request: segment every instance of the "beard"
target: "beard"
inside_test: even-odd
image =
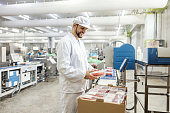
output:
[[[76,33],[78,37],[78,38],[82,38],[83,37],[83,33],[81,32],[77,33]],[[81,34],[82,34],[82,35],[81,36]]]

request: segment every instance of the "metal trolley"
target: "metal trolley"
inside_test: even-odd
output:
[[[146,63],[141,61],[137,61],[136,59],[135,63],[134,78],[135,79],[137,79],[137,77],[141,77],[141,76],[145,77],[145,87],[144,92],[139,92],[138,89],[137,84],[139,83],[135,82],[134,85],[134,106],[135,104],[134,113],[138,112],[137,111],[137,101],[139,102],[142,107],[144,111],[144,113],[153,113],[151,112],[157,113],[161,113],[159,112],[163,113],[163,111],[154,111],[154,110],[152,111],[148,109],[148,101],[149,95],[162,95],[167,96],[166,109],[167,110],[166,113],[169,112],[169,95],[170,97],[169,93],[170,85],[169,87],[170,77],[170,65],[166,64],[160,65],[161,64],[155,65],[148,64]],[[152,85],[148,85],[148,78],[151,77],[166,77],[167,79],[167,86]],[[148,70],[149,67],[168,67],[168,75],[149,75]],[[162,88],[167,89],[167,92],[165,93],[154,93],[148,92],[149,88]],[[145,74],[137,74],[137,65],[145,66]],[[139,94],[144,94],[144,106],[140,99],[139,96]]]

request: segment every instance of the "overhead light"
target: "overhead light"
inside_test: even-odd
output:
[[[59,29],[55,28],[52,30],[58,32],[58,30]]]
[[[1,30],[8,30],[8,28],[6,27],[0,27]]]
[[[25,20],[29,20],[31,18],[27,15],[19,15],[19,17],[24,19]]]
[[[0,30],[0,33],[2,33],[2,30]]]
[[[72,26],[66,26],[71,29],[72,29]]]
[[[63,33],[62,29],[61,31],[60,29],[59,33]]]
[[[35,31],[36,32],[38,30],[31,28],[30,29],[31,31]]]
[[[45,32],[39,31],[37,32],[41,33],[43,33]]]
[[[19,29],[12,29],[12,32],[19,33]]]
[[[45,28],[52,29],[50,28],[52,27],[48,26]]]
[[[57,19],[58,19],[59,16],[56,14],[49,14],[52,18]]]
[[[96,25],[92,25],[93,28],[98,26],[96,26]]]

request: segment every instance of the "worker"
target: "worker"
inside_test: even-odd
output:
[[[59,80],[62,92],[62,113],[76,113],[77,111],[77,99],[85,90],[86,79],[93,80],[97,78],[93,76],[90,73],[94,71],[92,66],[89,64],[88,64],[86,52],[83,42],[80,39],[82,38],[86,31],[90,26],[90,24],[87,18],[82,16],[79,16],[75,18],[73,22],[72,32],[67,35],[61,39],[58,43],[57,52],[57,68],[60,74],[59,76]]]
[[[28,55],[29,62],[31,62],[31,56],[34,54],[32,53],[34,52],[30,51],[29,50]]]

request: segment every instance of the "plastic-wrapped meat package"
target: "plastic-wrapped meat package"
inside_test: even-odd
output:
[[[124,101],[125,96],[116,94],[115,98],[112,100],[113,103],[120,104]]]
[[[105,97],[106,94],[104,93],[99,92],[95,95],[92,96],[99,97],[103,97],[101,98]]]
[[[103,70],[99,70],[101,71],[95,71],[89,74],[93,74],[92,75],[97,77],[101,77],[105,75],[105,71]]]
[[[81,95],[80,97],[81,99],[90,100],[96,100],[96,97],[95,97],[91,95],[85,94],[86,95]]]
[[[109,90],[112,91],[118,91],[118,88],[114,87],[109,87]]]
[[[90,91],[86,93],[89,95],[93,95],[92,96],[97,94],[97,92]]]
[[[107,69],[114,69],[111,67],[107,67]]]
[[[106,69],[106,72],[112,72],[112,69]]]
[[[112,103],[113,99],[112,97],[107,97],[107,95],[104,99],[104,102],[111,103]]]
[[[122,91],[117,91],[117,93],[115,94],[120,95],[126,95],[126,92]]]
[[[107,86],[100,86],[98,85],[88,91],[87,93],[81,96],[79,96],[83,99],[95,101],[97,99],[103,99],[105,103],[106,102],[111,103],[120,104],[125,100],[126,96],[126,88],[111,87]]]
[[[100,86],[98,85],[93,88],[95,89],[109,89],[109,86]]]
[[[98,92],[105,93],[107,92],[107,89],[99,89]]]

